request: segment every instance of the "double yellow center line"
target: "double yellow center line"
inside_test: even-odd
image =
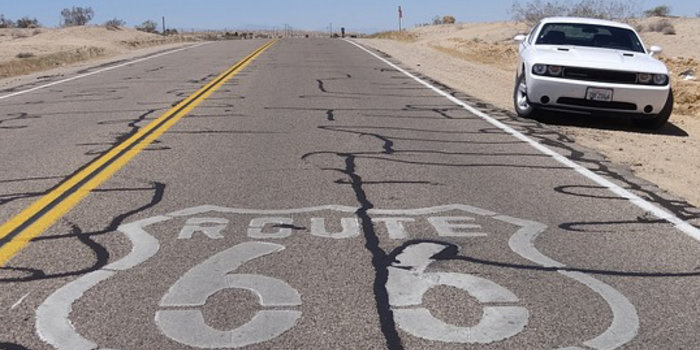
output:
[[[234,65],[171,109],[141,129],[133,135],[90,163],[78,172],[65,180],[52,190],[0,227],[0,267],[4,265],[33,239],[39,235],[74,207],[94,189],[110,177],[197,106],[252,62],[277,41],[271,40]]]

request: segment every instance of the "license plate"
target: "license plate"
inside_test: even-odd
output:
[[[606,102],[611,102],[613,97],[613,89],[593,88],[587,88],[586,99],[588,100]]]

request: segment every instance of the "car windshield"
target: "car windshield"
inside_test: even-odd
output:
[[[549,23],[544,25],[538,36],[536,44],[541,45],[566,45],[592,47],[622,50],[645,53],[644,48],[634,31],[627,29],[601,25],[570,23]]]

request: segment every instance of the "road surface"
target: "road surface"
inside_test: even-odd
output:
[[[13,349],[391,349],[700,349],[700,244],[694,208],[665,196],[546,126],[520,119],[411,73],[348,41],[324,39],[288,39],[277,41],[224,41],[195,46],[113,68],[96,67],[71,80],[0,94],[0,254],[0,348]]]

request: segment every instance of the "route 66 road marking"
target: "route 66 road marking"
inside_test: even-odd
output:
[[[343,230],[339,233],[326,232],[324,218],[311,218],[311,235],[319,239],[361,239],[354,214],[358,208],[337,205],[283,210],[258,210],[208,206],[190,208],[120,226],[119,230],[131,240],[133,248],[127,256],[99,270],[87,274],[63,286],[48,297],[36,311],[36,330],[41,339],[60,350],[91,350],[104,348],[78,334],[69,320],[72,306],[87,291],[120,272],[134,268],[157,254],[160,247],[159,241],[145,230],[150,226],[177,218],[189,218],[179,235],[179,239],[189,239],[200,232],[212,239],[219,239],[230,221],[213,216],[238,214],[255,216],[245,232],[252,241],[239,244],[214,255],[189,270],[170,289],[162,299],[154,320],[165,336],[183,344],[198,348],[242,347],[271,340],[293,328],[303,312],[303,298],[294,287],[286,282],[266,276],[234,273],[239,266],[272,254],[280,254],[285,246],[260,240],[283,240],[293,233],[286,228],[294,223],[290,217],[295,214],[334,211],[348,216],[341,219]],[[527,324],[531,312],[517,304],[520,300],[514,293],[492,281],[472,275],[447,272],[425,272],[425,268],[435,260],[450,258],[447,253],[457,254],[459,247],[439,240],[449,236],[464,239],[480,239],[489,235],[474,219],[501,221],[518,227],[507,242],[512,251],[524,258],[580,283],[599,295],[609,305],[613,318],[605,332],[580,344],[562,344],[561,350],[591,349],[610,350],[622,347],[638,335],[639,321],[636,310],[626,297],[612,287],[585,273],[568,270],[566,266],[542,254],[534,245],[537,236],[546,230],[546,226],[537,222],[519,219],[467,205],[455,204],[443,206],[408,210],[370,209],[368,213],[376,225],[385,225],[389,239],[408,241],[412,236],[401,223],[425,220],[433,227],[436,241],[409,242],[395,252],[395,262],[386,267],[389,276],[386,287],[397,326],[412,336],[443,342],[458,343],[492,343],[516,336]],[[256,294],[262,309],[249,322],[234,330],[216,331],[207,326],[199,309],[213,293],[227,288],[246,289]],[[422,304],[422,296],[430,289],[439,285],[451,286],[462,290],[484,305],[481,321],[473,327],[460,327],[448,324],[432,316]],[[275,233],[263,232],[265,225],[274,224],[280,229]],[[445,216],[456,211],[459,215]]]
[[[425,273],[425,269],[434,261],[433,257],[454,246],[450,244],[435,242],[420,242],[404,247],[396,257],[396,262],[390,266],[387,288],[396,323],[408,333],[430,340],[458,343],[491,343],[506,339],[520,333],[528,323],[528,310],[523,307],[498,305],[484,307],[482,320],[475,327],[460,327],[448,324],[432,316],[427,308],[403,308],[410,306],[421,306],[423,296],[429,289],[440,285],[451,286],[462,290],[474,297],[481,303],[515,303],[519,301],[517,296],[507,289],[490,280],[467,274],[440,272]]]
[[[244,274],[228,274],[244,263],[271,253],[282,251],[285,247],[278,244],[262,242],[247,242],[235,246],[213,256],[191,269],[174,284],[160,302],[160,307],[200,307],[205,305],[207,298],[219,291],[231,288],[246,289],[255,293],[258,297],[260,305],[267,307],[285,307],[302,305],[299,293],[287,283],[278,279],[260,275]],[[301,315],[300,311],[284,310],[261,310],[246,324],[234,330],[228,331],[220,331],[207,326],[200,310],[194,309],[159,310],[154,318],[165,335],[179,343],[200,348],[238,348],[272,339],[292,328]]]

